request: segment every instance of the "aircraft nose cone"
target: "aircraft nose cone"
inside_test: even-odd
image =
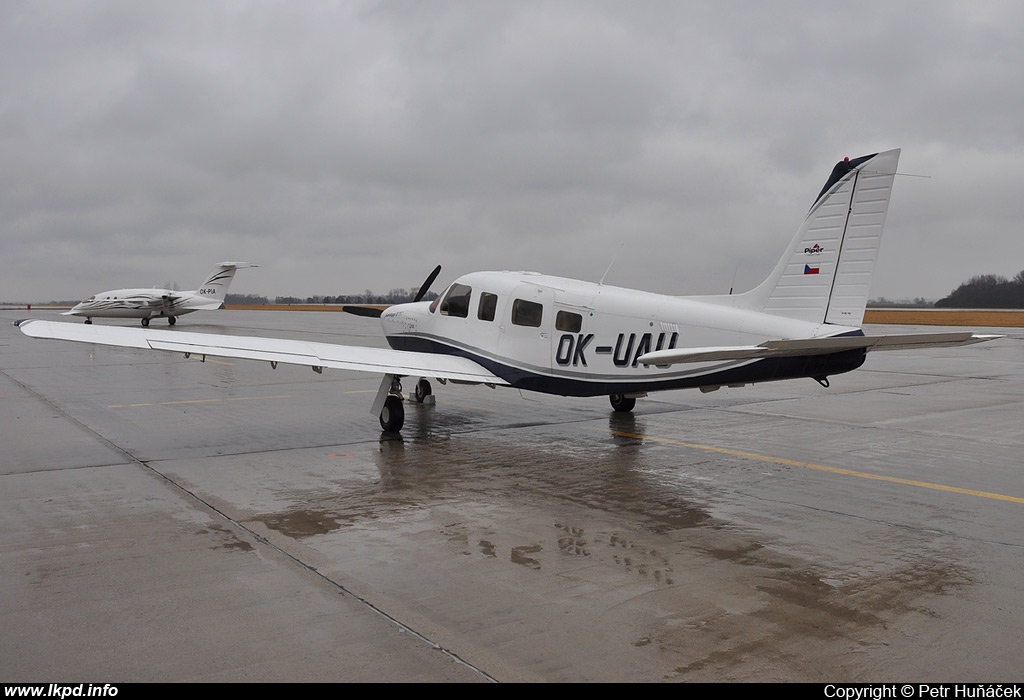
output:
[[[414,304],[399,304],[388,308],[382,313],[380,319],[385,335],[413,332],[418,328],[418,310]]]

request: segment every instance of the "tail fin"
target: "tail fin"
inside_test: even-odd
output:
[[[771,314],[810,322],[857,326],[862,323],[900,152],[900,148],[839,162],[815,201],[784,256],[767,280],[755,289],[739,297],[741,305]]]
[[[227,292],[237,269],[252,267],[258,267],[258,265],[246,262],[222,262],[217,265],[206,277],[200,286],[194,293],[210,301],[214,308],[219,307],[224,301]]]

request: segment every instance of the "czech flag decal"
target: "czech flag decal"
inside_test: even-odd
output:
[[[820,270],[819,266],[812,267],[809,265],[805,264],[804,275],[815,274],[819,274]]]

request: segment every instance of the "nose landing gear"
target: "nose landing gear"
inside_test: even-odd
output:
[[[415,386],[414,398],[417,403],[433,403],[432,390],[429,380],[420,378]]]

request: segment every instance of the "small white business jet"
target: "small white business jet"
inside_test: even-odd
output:
[[[392,306],[379,313],[389,349],[349,346],[291,340],[113,327],[90,327],[34,319],[18,322],[28,336],[206,355],[310,366],[319,374],[325,367],[384,374],[371,410],[386,432],[399,432],[405,420],[401,379],[417,377],[413,399],[423,403],[432,392],[429,381],[481,384],[578,397],[608,395],[614,411],[632,411],[638,398],[656,391],[690,388],[706,391],[784,379],[811,378],[828,387],[829,377],[861,367],[868,351],[963,345],[1001,337],[963,332],[868,336],[860,330],[900,152],[894,150],[841,161],[836,165],[784,255],[765,283],[744,294],[694,297],[669,296],[528,272],[476,272],[458,278],[435,302],[420,301],[441,268],[434,269],[413,302]]]
[[[221,262],[208,274],[198,289],[190,291],[178,291],[154,288],[119,289],[99,293],[78,304],[61,315],[85,317],[85,324],[91,324],[93,318],[139,318],[143,327],[148,327],[152,317],[166,317],[170,325],[174,325],[178,316],[201,310],[214,310],[220,308],[237,269],[259,266],[248,262]]]

